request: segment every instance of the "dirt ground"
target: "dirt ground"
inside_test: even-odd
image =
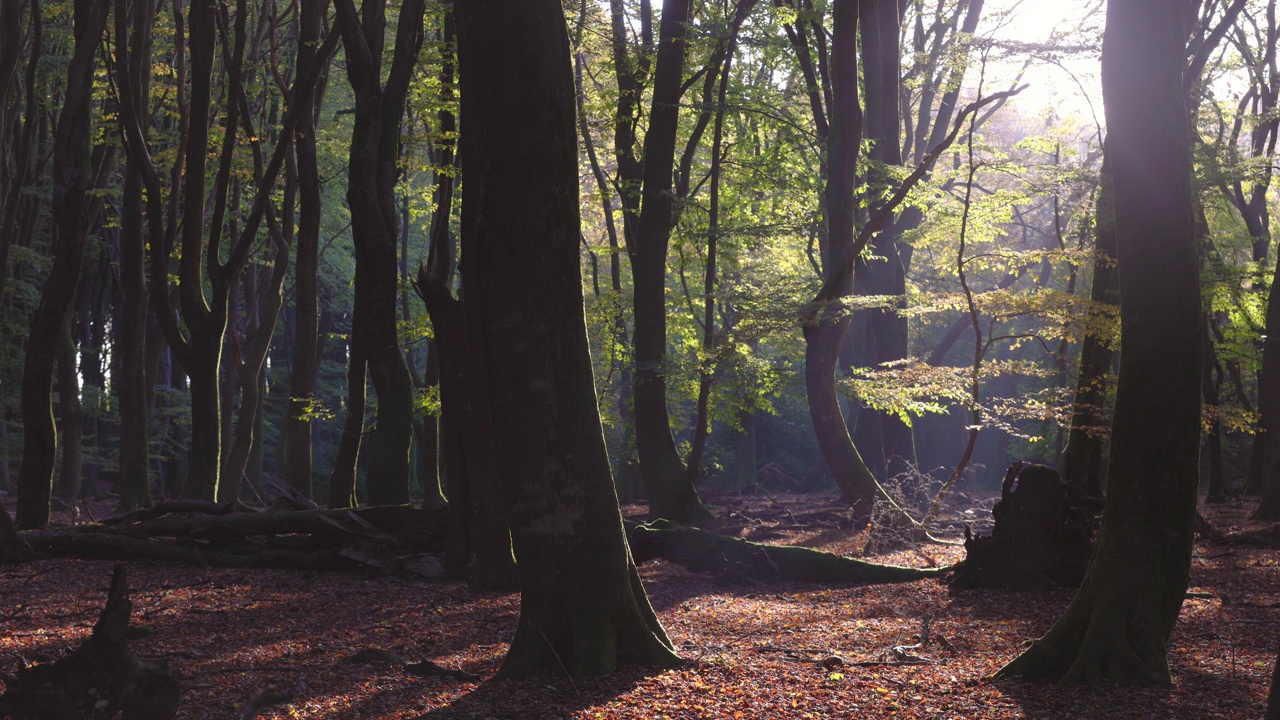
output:
[[[128,567],[138,636],[131,645],[139,656],[167,661],[183,678],[180,719],[240,718],[250,697],[269,688],[292,698],[263,710],[257,718],[318,720],[437,717],[510,718],[984,718],[1043,720],[1053,718],[1261,718],[1280,634],[1280,552],[1274,549],[1217,546],[1200,541],[1193,561],[1191,597],[1185,604],[1168,653],[1175,684],[1169,690],[1086,689],[984,680],[1029,641],[1045,632],[1073,596],[1069,589],[1016,592],[975,590],[953,593],[942,579],[896,585],[827,587],[792,583],[728,586],[660,560],[641,568],[651,601],[687,665],[673,670],[624,669],[602,680],[574,680],[562,675],[489,684],[409,675],[397,664],[348,662],[360,650],[381,647],[410,662],[426,659],[487,678],[499,667],[519,611],[517,594],[473,594],[464,584],[409,577],[285,571],[242,571],[132,561]],[[55,659],[87,637],[105,599],[112,562],[59,559],[0,569],[0,672]],[[854,553],[865,546],[834,496],[711,497],[723,531],[759,541]],[[863,559],[917,566],[946,565],[962,558],[961,547],[927,545],[893,553],[869,551]],[[1257,527],[1245,521],[1252,504],[1239,502],[1203,510],[1221,531]],[[907,651],[929,663],[894,665],[893,647],[917,644],[927,618],[930,643]],[[988,517],[989,500],[977,503],[968,518]],[[626,506],[624,514],[642,517],[643,507]]]

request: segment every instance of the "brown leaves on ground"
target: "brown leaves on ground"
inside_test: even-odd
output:
[[[899,585],[836,587],[794,584],[726,586],[659,560],[640,569],[651,599],[687,666],[665,672],[626,667],[609,678],[585,680],[556,676],[489,684],[407,672],[404,663],[344,661],[372,647],[410,664],[422,661],[488,678],[499,666],[517,620],[518,596],[474,594],[461,583],[299,571],[239,571],[136,562],[129,567],[134,609],[131,648],[142,657],[163,658],[184,677],[179,718],[303,718],[316,720],[439,717],[512,718],[1177,718],[1260,718],[1280,631],[1280,582],[1276,550],[1199,544],[1193,562],[1192,587],[1168,653],[1175,683],[1171,690],[1078,689],[1014,682],[991,684],[983,679],[1018,653],[1021,643],[1045,632],[1072,597],[1068,588],[1019,593],[976,589],[953,596],[938,579]],[[111,570],[107,561],[47,560],[0,570],[0,673],[25,663],[53,661],[87,637],[105,598]],[[834,497],[778,497],[713,500],[721,511],[720,531],[758,541],[800,544],[848,553],[859,545]],[[928,545],[869,559],[918,566],[953,563],[963,552],[957,547]],[[1251,506],[1242,503],[1205,511],[1221,531],[1243,526]],[[927,617],[929,641],[917,646]]]

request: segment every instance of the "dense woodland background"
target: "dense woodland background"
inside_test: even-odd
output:
[[[24,456],[55,469],[57,501],[114,491],[126,509],[168,496],[265,498],[273,481],[336,504],[349,501],[353,476],[359,498],[438,498],[440,478],[460,469],[458,429],[441,420],[441,349],[450,342],[412,288],[421,264],[449,299],[459,296],[456,209],[466,186],[454,170],[453,30],[445,5],[410,2],[365,26],[373,66],[362,76],[344,51],[315,45],[344,27],[343,3],[219,2],[192,19],[187,4],[29,2],[5,3],[2,102],[3,350],[0,354],[0,487],[13,487]],[[566,5],[579,90],[583,212],[582,257],[598,392],[621,498],[638,494],[637,413],[658,414],[632,394],[637,374],[665,380],[665,412],[676,449],[651,451],[655,469],[677,452],[699,486],[813,489],[830,483],[806,406],[802,325],[822,282],[830,213],[823,196],[832,91],[823,5],[691,3],[683,68],[655,57],[659,15],[649,2]],[[1101,486],[1116,316],[1100,184],[1102,129],[1078,94],[1073,102],[1036,112],[1001,99],[979,111],[959,142],[946,151],[859,260],[851,330],[839,356],[839,392],[854,442],[876,479],[913,492],[940,484],[963,455],[968,432],[980,428],[964,486],[991,487],[1012,457],[1065,465],[1071,480]],[[1274,258],[1269,231],[1277,115],[1274,2],[1207,3],[1202,9],[1187,92],[1194,108],[1205,330],[1211,346],[1204,381],[1204,476],[1213,496],[1263,483],[1260,389],[1278,381],[1262,359]],[[862,80],[868,152],[860,159],[855,221],[860,227],[951,127],[958,106],[1011,87],[992,85],[987,68],[1054,66],[1097,56],[1101,15],[1096,5],[1077,23],[1020,43],[986,38],[1027,6],[900,2],[898,19],[863,10],[864,73],[885,73]],[[59,456],[29,450],[43,402],[23,409],[24,357],[40,357],[25,373],[52,376]],[[352,202],[360,152],[377,154],[368,208]],[[640,197],[668,178],[672,187],[651,191],[671,205],[669,228],[644,219]],[[644,292],[658,282],[666,341],[652,347]],[[368,150],[361,109],[390,136]],[[678,79],[670,106],[656,100],[663,69]],[[52,278],[64,299],[41,311],[42,291]],[[400,352],[394,357],[358,347],[386,347],[393,323]],[[361,292],[371,319],[360,337]]]
[[[796,515],[747,518],[744,496],[829,490],[815,512],[867,548],[960,534],[970,499],[1002,494],[989,544],[1018,522],[1066,540],[1032,568],[1032,579],[1082,587],[1055,625],[996,676],[1165,687],[1173,679],[1167,648],[1196,566],[1192,531],[1216,543],[1274,542],[1275,527],[1223,533],[1204,517],[1240,519],[1240,496],[1262,497],[1250,521],[1280,520],[1280,260],[1271,240],[1280,75],[1276,0],[1114,0],[1055,9],[1049,22],[1030,4],[956,0],[757,0],[370,2],[347,0],[2,0],[0,23],[0,488],[16,494],[16,533],[0,512],[0,561],[27,560],[30,552],[119,554],[236,566],[428,568],[482,591],[521,587],[520,615],[499,674],[603,675],[620,665],[678,666],[681,662],[635,566],[658,556],[726,581],[914,582],[947,569],[887,567],[805,549],[743,543],[766,527],[809,528]],[[118,573],[101,627],[124,647],[123,572]],[[972,541],[954,587],[985,568]],[[44,531],[57,509],[76,526]],[[97,523],[104,502],[129,514]]]

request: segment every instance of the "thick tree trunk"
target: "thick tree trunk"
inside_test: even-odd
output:
[[[88,220],[90,173],[90,129],[94,59],[107,19],[109,4],[88,0],[76,0],[74,29],[75,49],[68,68],[65,98],[55,131],[53,209],[55,257],[30,329],[25,357],[21,398],[24,440],[22,465],[18,479],[19,499],[16,522],[19,528],[36,528],[48,523],[57,441],[51,405],[53,372],[58,346],[68,321],[71,302],[80,277]]]
[[[468,326],[490,385],[490,408],[522,591],[520,621],[500,674],[508,677],[564,668],[576,676],[609,673],[619,662],[670,665],[678,660],[647,599],[629,553],[612,484],[596,400],[586,336],[579,259],[579,201],[574,89],[563,9],[559,0],[480,0],[459,5],[463,177],[471,189],[463,203],[462,231]]]
[[[451,530],[446,568],[452,576],[464,578],[477,589],[494,589],[514,587],[517,577],[499,477],[501,467],[491,414],[491,397],[484,366],[475,352],[467,324],[466,302],[453,296],[450,286],[458,263],[449,230],[454,198],[454,174],[446,170],[437,180],[428,262],[420,267],[414,285],[429,314],[435,332],[434,353],[438,366],[441,420],[446,430],[448,464],[447,479]],[[457,160],[452,139],[457,127],[452,109],[456,86],[454,56],[446,53],[440,74],[442,107],[437,118],[444,140],[438,145],[440,167],[453,169]],[[443,25],[446,42],[456,42],[455,17],[449,12]]]
[[[649,498],[651,518],[662,518],[683,523],[705,520],[713,516],[703,505],[689,478],[672,436],[667,405],[666,378],[667,347],[666,326],[666,259],[673,219],[673,174],[677,128],[691,4],[688,0],[664,0],[654,77],[653,100],[644,146],[643,193],[631,256],[633,277],[635,385],[634,394],[636,444],[641,478]]]
[[[1102,77],[1108,131],[1108,161],[1113,173],[1122,325],[1122,350],[1112,441],[1110,480],[1101,530],[1083,586],[1061,618],[1043,638],[998,673],[1000,677],[1016,676],[1045,679],[1065,684],[1103,682],[1119,684],[1166,685],[1171,681],[1165,651],[1188,585],[1196,507],[1201,373],[1199,274],[1192,205],[1190,142],[1182,79],[1188,26],[1183,6],[1159,0],[1112,0],[1108,6],[1102,61]]]

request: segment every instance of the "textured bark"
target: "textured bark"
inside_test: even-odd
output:
[[[52,382],[58,343],[62,340],[81,270],[88,225],[91,175],[90,121],[94,59],[106,23],[109,5],[89,0],[77,0],[74,25],[75,49],[68,68],[65,97],[55,130],[53,212],[55,258],[30,327],[25,357],[21,398],[24,443],[22,464],[18,480],[19,499],[16,521],[18,527],[26,529],[40,527],[48,522],[57,440],[51,405]]]
[[[378,400],[376,423],[371,437],[367,477],[368,501],[372,504],[396,504],[409,502],[412,431],[412,381],[399,346],[396,324],[398,278],[397,245],[399,237],[395,198],[401,125],[409,83],[423,38],[423,0],[408,0],[400,5],[393,55],[386,82],[382,82],[382,61],[386,20],[384,3],[364,2],[358,15],[352,0],[336,0],[337,25],[343,37],[347,61],[347,75],[355,97],[355,114],[349,158],[347,201],[351,214],[356,263],[351,343],[361,351]],[[352,371],[349,378],[359,380]]]
[[[1108,5],[1102,60],[1102,79],[1108,131],[1107,157],[1114,179],[1122,342],[1107,499],[1097,545],[1082,587],[1066,611],[1044,637],[998,673],[999,677],[1017,676],[1045,679],[1065,684],[1100,682],[1130,685],[1167,685],[1170,681],[1166,649],[1188,585],[1196,507],[1201,372],[1199,275],[1192,200],[1189,130],[1182,84],[1188,26],[1184,7],[1159,0],[1113,0]]]
[[[764,545],[695,528],[686,528],[659,521],[650,524],[637,526],[630,532],[629,537],[636,561],[640,563],[660,557],[696,572],[711,572],[723,583],[784,581],[826,583],[886,583],[909,582],[942,574],[950,568],[917,568],[869,563],[809,548]]]
[[[880,167],[902,166],[900,143],[900,41],[898,0],[863,0],[860,5],[861,36],[866,96],[865,136],[871,143],[869,158],[876,163],[869,169],[868,182],[874,188],[893,187],[893,181]],[[905,273],[899,248],[900,238],[896,223],[890,219],[872,241],[875,260],[857,263],[855,282],[857,293],[869,295],[889,295],[897,297],[894,307],[869,310],[867,319],[868,331],[875,336],[875,364],[904,360],[909,354],[907,320],[895,311],[906,306]],[[916,460],[913,430],[894,413],[859,412],[858,423],[877,423],[885,466],[883,480],[913,471]],[[869,210],[873,214],[881,203],[872,201]]]
[[[835,285],[829,302],[823,303],[817,315],[805,327],[806,355],[805,381],[811,417],[823,457],[859,521],[869,519],[878,490],[878,484],[851,440],[839,403],[835,381],[836,366],[851,318],[839,306],[839,300],[853,293],[853,273],[839,270],[840,259],[850,254],[855,241],[854,195],[858,149],[862,138],[862,115],[858,99],[858,69],[856,49],[858,16],[858,0],[837,0],[833,5],[833,34],[831,70],[836,91],[830,104],[830,126],[827,144],[828,179],[824,193],[830,244],[824,264],[824,280]]]
[[[649,497],[651,518],[663,518],[683,523],[709,519],[712,515],[702,504],[679,455],[671,432],[666,387],[667,338],[666,329],[666,261],[673,219],[673,175],[676,139],[691,6],[690,0],[664,0],[653,84],[653,102],[644,143],[643,191],[633,245],[630,249],[633,277],[635,385],[634,394],[637,451],[641,478]]]
[[[294,319],[295,336],[289,386],[289,404],[285,420],[284,439],[286,446],[284,477],[286,484],[311,498],[313,494],[313,466],[312,425],[307,413],[315,393],[320,362],[318,260],[321,217],[321,187],[316,155],[315,122],[320,103],[319,92],[297,94],[293,100],[301,114],[294,141],[295,154],[298,172],[299,212],[296,239]],[[320,37],[329,0],[302,0],[300,10],[297,65],[300,70],[310,67],[317,59],[313,45]]]
[[[670,665],[678,660],[646,597],[628,549],[615,496],[596,401],[586,335],[578,248],[580,231],[574,89],[563,9],[559,0],[480,0],[458,5],[462,96],[462,173],[469,189],[463,203],[462,232],[468,327],[490,385],[490,408],[522,591],[520,620],[500,675],[511,676],[565,669],[576,676],[608,673],[619,663]]]

